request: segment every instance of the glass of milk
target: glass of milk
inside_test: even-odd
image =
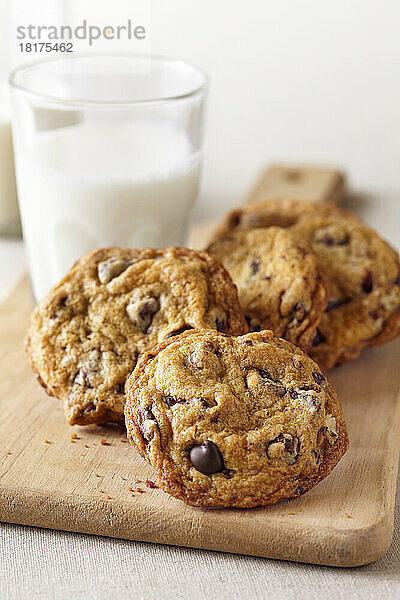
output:
[[[13,114],[12,122],[18,193],[25,242],[27,248],[34,295],[39,301],[81,255],[95,248],[111,246],[134,247],[184,245],[187,238],[190,213],[197,195],[201,156],[203,112],[208,80],[202,71],[185,62],[161,57],[144,57],[128,55],[90,55],[47,60],[21,67],[11,75]]]

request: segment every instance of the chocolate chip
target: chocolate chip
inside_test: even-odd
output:
[[[310,406],[314,408],[317,413],[319,413],[322,407],[320,400],[315,396],[315,392],[320,393],[322,388],[318,387],[314,389],[313,386],[303,386],[303,388],[293,389],[288,392],[291,398],[296,400],[300,400],[306,403]]]
[[[142,422],[139,428],[146,443],[150,442],[158,428],[158,424],[154,415],[150,408],[141,409]]]
[[[85,387],[89,389],[92,389],[93,387],[90,382],[90,377],[88,372],[85,368],[81,367],[78,371],[74,378],[73,382],[75,385],[79,385]]]
[[[219,419],[219,411],[215,411],[211,416],[210,418],[210,422],[215,423],[217,423]]]
[[[235,472],[236,471],[232,470],[224,468],[222,471],[222,475],[227,479],[230,479],[234,476]]]
[[[252,368],[254,369],[250,369],[246,376],[245,384],[248,389],[255,388],[257,394],[259,391],[260,382],[263,387],[265,387],[271,393],[279,397],[283,397],[286,393],[286,389],[279,381],[275,380],[268,370],[262,369],[256,369]]]
[[[269,384],[269,388],[279,397],[283,397],[286,393],[286,389],[279,381],[275,380],[267,370],[258,370],[259,375],[264,382]]]
[[[290,320],[286,327],[286,330],[290,330],[291,328],[295,327],[304,320],[305,316],[306,316],[307,312],[304,306],[301,302],[296,302],[296,304],[294,305],[290,315]]]
[[[261,378],[264,379],[268,379],[275,382],[275,380],[274,380],[269,372],[270,371],[259,369],[258,368],[258,372]]]
[[[383,316],[383,313],[382,308],[384,307],[381,307],[373,311],[369,311],[369,315],[372,319],[376,321],[377,320]]]
[[[245,344],[248,346],[250,346],[250,347],[254,345],[254,343],[250,340],[245,340]]]
[[[259,271],[260,267],[260,259],[255,259],[251,261],[250,266],[251,274],[254,275]]]
[[[197,444],[192,447],[189,454],[190,460],[193,466],[199,471],[204,474],[209,475],[220,472],[224,469],[224,463],[222,455],[217,446],[211,441],[207,440],[199,444]]]
[[[141,409],[141,413],[142,419],[143,421],[147,420],[151,420],[156,421],[155,417],[151,409],[147,408],[143,409]]]
[[[281,461],[290,466],[296,462],[299,451],[299,440],[291,435],[289,434],[281,433],[273,440],[267,443],[266,448],[266,452],[269,459],[276,459]]]
[[[296,302],[292,310],[292,318],[294,318],[298,321],[300,322],[305,319],[306,314],[306,310],[304,306],[301,302]]]
[[[312,376],[315,382],[319,385],[323,386],[325,383],[326,379],[322,373],[318,372],[314,372],[313,371]]]
[[[100,283],[104,284],[107,283],[120,274],[131,264],[130,262],[125,260],[114,257],[112,257],[103,261],[98,264],[98,276]]]
[[[327,307],[324,312],[328,312],[334,309],[338,308],[351,302],[351,298],[346,298],[348,299],[338,300],[329,300],[328,303]]]
[[[89,402],[86,406],[83,412],[86,413],[92,412],[96,410],[96,406],[93,402]]]
[[[175,396],[167,395],[169,396],[165,396],[165,402],[169,408],[177,404],[182,404],[186,403],[186,400],[184,399],[173,397]]]
[[[62,310],[65,308],[67,303],[68,297],[67,295],[64,295],[60,297],[56,303],[54,310],[54,311],[51,316],[52,321],[53,320],[57,318]]]
[[[312,342],[312,346],[314,347],[324,342],[325,341],[325,337],[324,336],[319,329],[320,328],[317,328],[316,333],[314,337]]]
[[[194,329],[192,328],[194,327],[187,325],[181,328],[170,333],[165,337],[168,338],[176,336],[188,330]]]
[[[127,313],[134,326],[143,333],[147,332],[152,322],[154,315],[160,310],[160,304],[158,299],[153,297],[144,297],[146,298],[136,299],[132,298],[126,308]]]
[[[256,319],[249,316],[250,315],[245,315],[245,319],[251,332],[256,332],[261,331],[261,327],[259,323]]]
[[[325,245],[329,247],[336,246],[343,246],[348,244],[350,239],[348,233],[343,229],[339,230],[333,227],[328,227],[319,230],[315,233],[314,238],[315,242]]]
[[[227,332],[227,323],[225,317],[217,317],[215,321],[215,325],[218,332],[225,333]]]
[[[373,288],[373,278],[371,272],[367,271],[367,272],[362,282],[361,288],[364,293],[369,294],[372,292]]]

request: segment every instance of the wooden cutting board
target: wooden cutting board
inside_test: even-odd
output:
[[[70,427],[64,423],[61,402],[47,396],[36,382],[29,368],[23,352],[23,341],[32,305],[28,279],[24,278],[0,308],[0,520],[9,522],[151,542],[185,546],[336,566],[354,566],[368,563],[382,555],[390,545],[393,529],[395,486],[399,454],[400,417],[399,384],[400,339],[385,346],[364,352],[361,358],[331,371],[328,376],[339,394],[349,428],[350,450],[330,476],[301,498],[258,509],[200,509],[187,506],[152,486],[153,474],[151,469],[127,444],[124,430],[115,426],[99,427]],[[197,240],[200,244],[208,230],[203,229]]]

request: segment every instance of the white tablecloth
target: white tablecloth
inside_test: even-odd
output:
[[[400,494],[398,491],[395,530],[392,545],[384,557],[369,566],[353,569],[339,569],[188,549],[170,547],[39,529],[0,523],[0,600],[105,600],[111,598],[121,600],[180,600],[233,599],[237,600],[280,599],[288,600],[359,599],[394,600],[400,598]],[[24,268],[24,255],[21,242],[0,241],[0,298],[5,295]],[[394,213],[381,207],[379,213],[368,215],[368,211],[363,211],[365,217],[371,216],[377,227],[396,242],[393,219],[384,218],[385,214]]]

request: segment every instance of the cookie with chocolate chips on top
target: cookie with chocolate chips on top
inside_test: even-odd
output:
[[[71,424],[89,424],[123,420],[124,392],[125,380],[135,367],[138,357],[161,341],[193,328],[215,329],[228,334],[240,334],[248,330],[237,296],[236,288],[222,265],[205,253],[182,248],[168,248],[163,250],[110,248],[96,250],[81,258],[58,285],[40,302],[33,313],[26,346],[31,365],[39,381],[48,393],[63,400],[67,422]]]
[[[264,229],[235,230],[217,240],[207,248],[207,252],[222,263],[230,274],[238,289],[239,300],[242,306],[251,331],[270,329],[278,336],[287,339],[305,351],[309,350],[316,333],[316,329],[327,306],[328,297],[326,284],[318,269],[318,260],[306,242],[297,239],[288,230],[278,227],[269,227]]]
[[[153,467],[163,490],[190,505],[250,507],[272,504],[282,499],[300,496],[327,476],[347,450],[348,440],[346,426],[337,396],[317,365],[297,347],[267,331],[232,337],[209,330],[194,330],[165,341],[142,357],[126,384],[125,420],[129,439],[135,448]]]
[[[290,200],[271,200],[237,209],[228,214],[219,228],[217,237],[229,236],[238,231],[276,226],[287,228],[297,239],[307,242],[318,259],[319,270],[328,284],[328,304],[312,342],[311,355],[323,370],[357,357],[364,348],[381,344],[394,338],[400,333],[400,263],[398,253],[373,230],[365,225],[353,214],[332,205]]]

